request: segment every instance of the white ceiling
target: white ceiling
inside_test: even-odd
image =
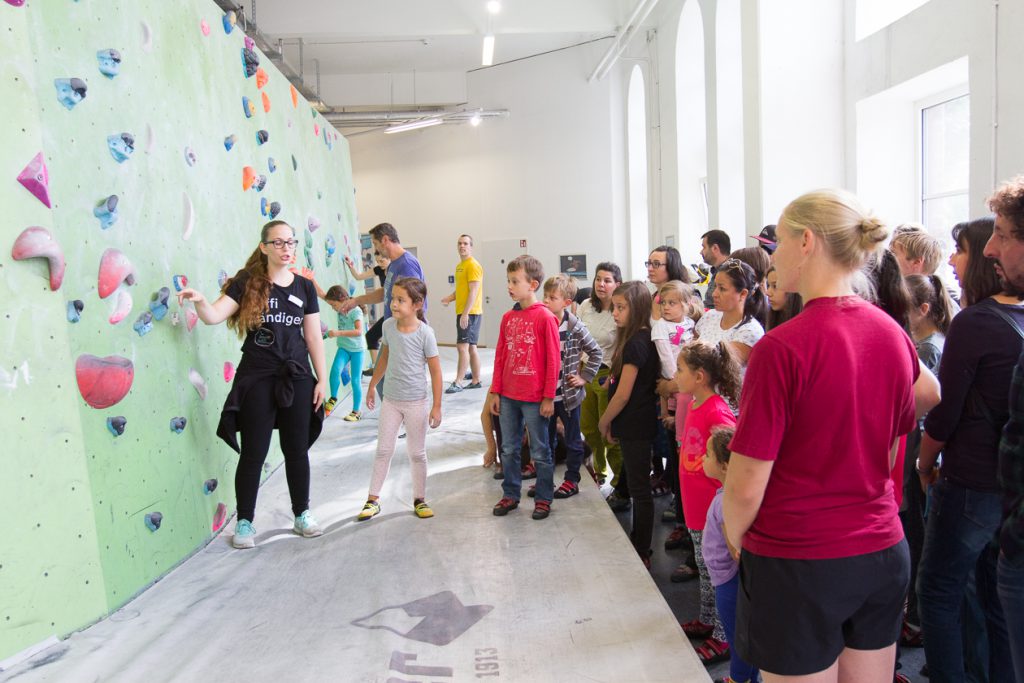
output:
[[[495,64],[613,35],[628,18],[640,0],[503,0],[499,14],[488,14],[485,0],[254,0],[237,0],[259,27],[272,41],[283,38],[288,61],[298,67],[297,38],[304,40],[304,70],[308,81],[313,59],[319,60],[321,74],[374,74],[400,72],[468,71],[480,67],[482,36],[489,32],[496,34]],[[655,24],[659,14],[657,7],[645,24]]]

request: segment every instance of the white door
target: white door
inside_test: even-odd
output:
[[[513,303],[508,294],[506,276],[506,266],[509,261],[528,252],[520,239],[507,239],[483,242],[474,254],[481,264],[484,272],[483,292],[484,298],[481,337],[481,345],[494,348],[497,343],[500,321],[503,314],[510,309]]]

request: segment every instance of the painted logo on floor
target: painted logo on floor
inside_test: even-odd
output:
[[[384,607],[369,615],[352,621],[353,625],[363,628],[388,630],[408,639],[440,646],[445,646],[459,637],[495,608],[491,605],[464,605],[452,591],[443,591],[402,605]]]

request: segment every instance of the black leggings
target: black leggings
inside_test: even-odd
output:
[[[382,316],[366,332],[365,337],[367,344],[369,350],[379,350],[380,345],[380,341],[382,337],[382,327],[384,320]]]
[[[651,441],[635,441],[620,439],[619,443],[622,451],[623,463],[621,477],[624,473],[632,502],[632,526],[630,538],[637,552],[643,557],[647,557],[650,551],[653,531],[654,507],[653,498],[649,479],[651,462]]]
[[[238,520],[253,520],[263,465],[268,453],[276,418],[280,444],[285,460],[286,474],[293,512],[297,516],[309,508],[310,470],[308,455],[309,430],[312,411],[313,377],[294,380],[294,400],[289,408],[277,408],[274,395],[275,382],[271,379],[254,384],[244,396],[238,418],[238,424],[241,435],[241,453],[235,476],[235,487]]]

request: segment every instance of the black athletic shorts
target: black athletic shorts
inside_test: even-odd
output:
[[[764,671],[781,675],[809,675],[829,668],[845,648],[861,650],[880,650],[895,643],[900,633],[903,606],[909,584],[910,563],[907,542],[902,540],[894,546],[874,553],[844,558],[823,560],[798,560],[764,557],[742,550],[740,562],[740,588],[737,604],[735,645],[742,659]]]
[[[456,339],[457,343],[467,343],[471,345],[477,345],[478,343],[482,315],[478,314],[468,314],[469,321],[466,329],[462,329],[460,323],[461,315],[456,315],[456,329],[457,335]]]
[[[379,350],[381,338],[382,338],[382,326],[385,318],[379,318],[366,332],[365,337],[367,344],[369,350]]]

